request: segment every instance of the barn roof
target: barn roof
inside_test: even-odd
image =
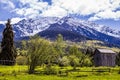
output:
[[[101,53],[116,53],[114,51],[107,49],[96,49]]]

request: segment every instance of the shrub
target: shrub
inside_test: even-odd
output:
[[[84,57],[83,61],[82,66],[88,66],[88,67],[92,66],[92,62],[89,56],[85,56],[87,57]]]
[[[19,65],[26,65],[27,63],[27,57],[23,56],[18,56],[16,59],[16,63]]]
[[[74,68],[72,69],[76,69],[77,66],[79,66],[79,60],[76,56],[72,55],[70,57],[69,55],[70,63],[70,65]]]
[[[57,74],[57,70],[51,67],[48,67],[44,68],[44,70],[46,75]]]
[[[61,57],[63,58],[59,60],[59,66],[63,67],[61,66],[67,66],[71,63],[70,62],[67,56],[63,56],[65,57]]]

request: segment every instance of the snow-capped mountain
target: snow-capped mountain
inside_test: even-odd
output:
[[[87,21],[83,21],[84,25],[88,26],[94,29],[107,35],[109,35],[115,37],[120,38],[120,30],[113,29],[109,27],[103,25],[99,25],[92,22]]]
[[[30,19],[26,20],[24,19],[19,22],[18,23],[13,25],[14,33],[15,31],[15,36],[16,38],[19,37],[32,36],[38,33],[39,32],[40,32],[46,29],[52,24],[57,22],[58,20],[59,22],[59,18],[55,17],[43,17],[45,18],[35,19]]]
[[[108,32],[109,34],[109,30],[107,33],[106,30],[104,31],[99,31],[100,29],[102,30],[104,26],[102,27],[98,25],[98,29],[95,23],[94,26],[92,22],[92,25],[89,21],[89,23],[87,23],[84,21],[77,19],[69,17],[65,17],[61,19],[56,23],[52,24],[51,23],[50,27],[43,31],[38,34],[41,35],[43,37],[51,38],[54,37],[54,39],[57,35],[58,34],[62,34],[65,39],[68,40],[79,41],[87,39],[90,39],[103,41],[108,43],[120,45],[120,38],[117,37],[112,35],[112,36],[107,34]],[[66,34],[69,33],[69,35]],[[106,32],[106,34],[104,33]]]
[[[78,40],[79,41],[82,39],[80,38],[89,39],[93,39],[100,40],[106,42],[118,44],[120,45],[120,31],[113,29],[109,28],[111,27],[102,26],[104,25],[99,25],[95,23],[88,21],[81,20],[77,18],[73,17],[65,17],[61,18],[53,17],[40,17],[42,18],[30,19],[24,19],[19,22],[15,24],[13,24],[14,34],[15,32],[15,38],[19,39],[19,38],[28,36],[32,36],[36,34],[38,34],[44,37],[45,37],[49,38],[54,36],[54,37],[58,34],[60,33],[61,34],[67,39],[70,40],[68,39],[72,40],[72,38],[76,41]]]
[[[111,36],[115,37],[120,38],[120,31],[113,29],[112,29],[109,27],[101,25],[96,24],[92,22],[88,21],[81,20],[77,18],[70,17],[66,17],[59,19],[61,18],[53,17],[42,17],[38,19],[32,19],[24,20],[26,19],[22,20],[16,24],[13,25],[14,30],[16,35],[16,37],[21,37],[35,35],[37,33],[42,31],[46,29],[52,24],[56,23],[61,24],[65,22],[71,26],[75,26],[72,28],[76,29],[79,25],[80,26],[83,28],[87,28],[85,27],[90,28],[91,28],[97,31],[105,34]]]
[[[67,21],[67,23],[73,26],[80,26],[84,28],[84,26],[86,26],[93,29],[97,31],[105,34],[111,36],[115,37],[120,38],[120,31],[118,30],[113,29],[109,27],[103,25],[99,25],[93,22],[81,20],[77,18],[67,17],[61,19],[63,23],[66,19]]]

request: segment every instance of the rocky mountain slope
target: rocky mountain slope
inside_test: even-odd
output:
[[[98,40],[113,44],[120,45],[120,31],[118,30],[112,29],[109,27],[101,25],[99,25],[95,23],[87,21],[81,20],[77,18],[73,17],[65,17],[61,18],[53,17],[40,17],[42,18],[29,19],[25,20],[25,19],[22,20],[16,24],[13,24],[13,27],[15,35],[15,39],[26,39],[26,37],[36,35],[34,34],[38,34],[42,36],[43,37],[51,39],[55,39],[57,35],[58,34],[62,34],[66,40],[77,41],[92,39],[94,40]],[[1,32],[3,28],[4,28],[2,24],[1,23],[0,27]],[[1,34],[0,36],[1,38]]]

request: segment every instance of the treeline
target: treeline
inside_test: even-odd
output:
[[[18,56],[16,60],[17,64],[22,65],[26,64],[29,65],[29,73],[34,73],[34,71],[37,66],[41,66],[45,65],[48,70],[52,68],[50,67],[54,65],[59,65],[60,67],[67,66],[72,66],[74,70],[75,69],[77,68],[75,67],[81,66],[79,67],[86,66],[92,66],[92,58],[88,53],[87,55],[88,51],[87,53],[82,53],[80,49],[79,50],[78,46],[74,45],[70,46],[66,45],[65,41],[63,39],[62,35],[59,34],[57,37],[55,42],[52,42],[48,40],[41,38],[38,36],[31,37],[31,39],[27,41],[22,41],[22,47],[21,49],[17,49],[18,55]]]
[[[31,39],[27,41],[22,41],[22,45],[21,49],[17,49],[18,55],[18,57],[16,59],[17,64],[22,65],[29,65],[29,69],[28,70],[30,74],[33,73],[34,73],[36,67],[39,66],[43,66],[47,72],[48,73],[52,71],[51,69],[52,69],[51,67],[55,65],[57,65],[61,67],[68,66],[72,66],[75,71],[76,67],[80,67],[87,66],[85,67],[94,66],[93,61],[93,57],[94,49],[92,48],[85,49],[81,49],[76,45],[70,45],[66,44],[66,43],[63,39],[62,35],[59,34],[54,42],[41,38],[38,36],[31,37]],[[120,54],[119,54],[116,59],[117,66],[118,65],[120,65]]]

